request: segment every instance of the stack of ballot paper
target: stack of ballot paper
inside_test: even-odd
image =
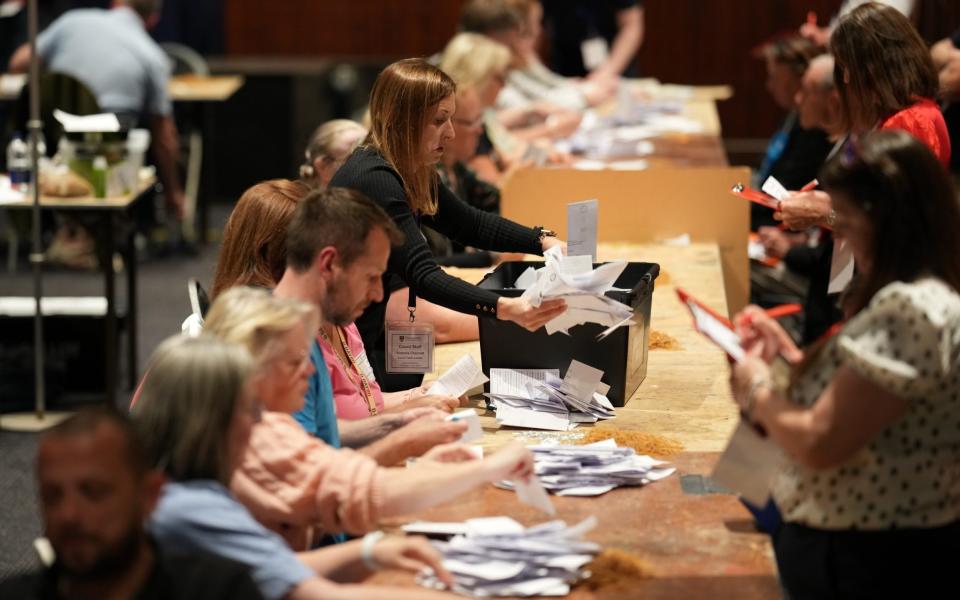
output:
[[[535,459],[535,471],[545,489],[561,496],[598,496],[620,486],[641,486],[667,477],[675,471],[668,463],[656,460],[648,456],[639,455],[630,447],[618,447],[614,440],[610,439],[586,445],[562,445],[558,444],[531,446]],[[514,489],[515,483],[503,480],[495,485],[507,489]]]
[[[455,576],[454,592],[473,597],[496,597],[563,596],[569,593],[571,584],[589,575],[583,569],[601,549],[597,544],[583,540],[583,535],[596,526],[596,518],[592,516],[570,528],[562,521],[551,521],[527,528],[507,517],[495,517],[469,520],[465,523],[414,523],[403,527],[406,532],[432,535],[452,534],[456,536],[448,541],[432,542],[443,555],[443,566]],[[418,582],[427,587],[441,589],[445,587],[431,572],[418,577]]]
[[[537,307],[545,300],[561,298],[566,302],[567,310],[544,325],[547,333],[552,334],[560,331],[566,334],[571,327],[590,322],[602,325],[608,328],[598,336],[604,338],[616,329],[632,320],[633,312],[631,307],[606,296],[606,292],[614,288],[614,284],[627,265],[626,261],[610,262],[593,269],[592,257],[588,256],[576,256],[564,257],[559,247],[553,247],[544,254],[546,264],[539,269],[529,268],[521,274],[515,283],[515,288],[524,290],[522,297]]]
[[[490,393],[486,395],[491,401],[497,413],[497,421],[502,426],[564,431],[574,428],[580,423],[594,423],[598,421],[615,418],[614,407],[605,395],[609,387],[601,382],[603,372],[573,359],[565,376],[561,381],[558,370],[544,369],[532,369],[522,370],[494,368],[490,370],[491,380]]]

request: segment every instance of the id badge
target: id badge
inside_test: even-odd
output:
[[[433,371],[434,338],[434,328],[430,323],[387,322],[385,327],[386,357],[386,372],[391,373],[429,373]]]
[[[595,37],[583,41],[581,44],[582,61],[587,71],[592,71],[604,64],[608,60],[609,52],[607,41],[601,37]]]

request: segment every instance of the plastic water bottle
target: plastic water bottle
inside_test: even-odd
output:
[[[28,191],[31,180],[31,162],[29,152],[29,147],[19,134],[16,134],[7,147],[7,166],[11,182],[11,187],[24,193]]]

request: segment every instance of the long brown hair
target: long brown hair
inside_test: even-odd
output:
[[[868,217],[872,228],[871,267],[868,273],[861,274],[844,299],[844,311],[848,317],[863,309],[880,289],[895,281],[911,282],[924,275],[935,276],[960,293],[960,209],[950,180],[943,166],[928,147],[904,131],[885,130],[871,133],[848,143],[849,147],[825,167],[819,178],[830,195],[841,194]]]
[[[857,8],[840,20],[830,38],[831,50],[835,57],[835,79],[841,96],[847,128],[865,130],[870,128],[879,120],[885,118],[913,104],[920,98],[935,99],[938,93],[938,76],[927,46],[909,20],[896,9],[871,2]],[[844,73],[848,74],[850,82],[845,82]]]
[[[277,179],[258,183],[244,192],[230,216],[224,229],[223,240],[216,269],[211,295],[215,298],[226,289],[238,285],[272,288],[282,276],[286,262],[286,231],[297,205],[311,190],[305,182]]]
[[[377,78],[372,88],[370,102],[371,128],[365,144],[377,149],[396,170],[402,179],[408,203],[413,211],[429,215],[435,214],[437,210],[438,177],[434,166],[425,164],[422,155],[422,136],[426,120],[431,117],[433,108],[442,100],[455,92],[457,84],[442,71],[421,59],[402,59],[386,67]]]
[[[908,133],[898,130],[881,130],[851,139],[843,150],[823,168],[818,178],[827,192],[834,196],[841,195],[867,216],[871,224],[870,272],[856,274],[842,300],[844,318],[849,319],[866,307],[877,292],[894,281],[910,282],[926,275],[935,276],[960,293],[960,207],[945,169],[929,148]],[[828,341],[824,338],[807,348],[803,360],[795,367],[791,379],[793,383],[816,363]]]

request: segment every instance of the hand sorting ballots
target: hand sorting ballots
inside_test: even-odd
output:
[[[807,191],[791,192],[788,197],[778,203],[778,208],[774,214],[774,219],[781,221],[789,229],[797,231],[805,230],[811,227],[823,225],[830,225],[829,221],[832,210],[832,203],[828,193],[817,190]]]

